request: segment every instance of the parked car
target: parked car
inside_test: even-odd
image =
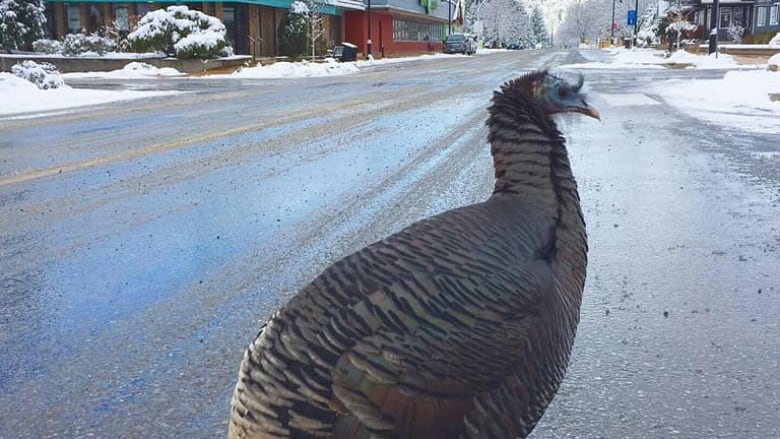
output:
[[[506,48],[508,50],[521,50],[525,48],[520,44],[520,43],[516,41],[512,41],[507,43]]]
[[[473,55],[477,49],[477,44],[473,37],[467,34],[461,33],[454,33],[447,36],[444,43],[444,53],[460,53],[469,55]]]

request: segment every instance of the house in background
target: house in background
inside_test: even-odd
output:
[[[92,33],[108,27],[125,33],[148,11],[166,7],[174,4],[187,6],[218,18],[224,23],[236,53],[264,57],[278,56],[277,29],[293,0],[239,0],[231,2],[212,1],[194,2],[166,2],[142,0],[101,1],[45,0],[48,37],[59,39],[70,33]],[[359,52],[366,53],[369,36],[372,41],[373,56],[394,56],[415,53],[441,51],[441,43],[452,23],[453,32],[462,23],[462,0],[324,0],[321,10],[324,16],[323,28],[326,42],[330,47],[343,41],[357,45]]]
[[[60,40],[65,34],[82,32],[93,33],[105,28],[113,28],[118,31],[125,32],[145,14],[149,11],[177,4],[217,17],[225,24],[228,36],[237,54],[245,54],[261,57],[277,56],[278,52],[277,28],[293,0],[240,0],[233,2],[210,1],[194,2],[127,1],[91,1],[45,0],[49,36]],[[322,6],[324,18],[323,26],[326,40],[336,42],[342,40],[344,32],[342,16],[344,11],[363,8],[363,0],[333,0]]]
[[[718,36],[719,41],[730,41],[729,28],[733,26],[739,26],[744,28],[744,36],[768,32],[780,32],[780,23],[777,18],[780,13],[780,0],[720,0],[717,20]],[[696,24],[702,25],[705,30],[711,28],[713,0],[689,0],[682,3],[686,5],[691,5],[695,7],[695,12],[693,20]],[[706,39],[709,32],[705,32],[702,38]]]

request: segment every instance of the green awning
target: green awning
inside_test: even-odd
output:
[[[114,4],[141,3],[167,5],[173,5],[191,3],[221,3],[225,4],[236,3],[251,4],[271,7],[285,9],[289,9],[293,0],[238,0],[227,2],[214,0],[183,2],[185,1],[160,1],[138,0],[119,0],[115,1],[107,0],[46,0],[46,3],[70,3],[74,4],[83,3],[105,3]],[[341,15],[341,12],[331,5],[321,5],[323,13],[330,15]]]

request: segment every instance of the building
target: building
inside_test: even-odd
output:
[[[240,0],[232,2],[211,1],[195,2],[171,2],[140,0],[103,1],[45,0],[49,37],[61,39],[68,33],[94,33],[109,28],[126,33],[146,12],[174,4],[181,4],[219,18],[225,25],[236,53],[264,57],[278,56],[277,28],[293,0]],[[326,0],[321,9],[325,17],[323,24],[326,43],[331,46],[347,41],[358,46],[358,51],[365,54],[370,40],[373,56],[440,51],[443,38],[452,26],[460,27],[462,0],[336,0]]]
[[[729,41],[729,27],[738,26],[744,28],[744,35],[753,35],[768,32],[780,32],[780,0],[719,0],[717,23],[719,41]],[[695,9],[694,22],[703,26],[704,29],[711,29],[713,0],[689,0],[682,3],[692,5]],[[702,37],[706,38],[706,34]]]

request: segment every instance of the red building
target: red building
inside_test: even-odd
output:
[[[192,2],[169,2],[150,0],[98,0],[92,1],[46,0],[46,10],[49,37],[62,39],[66,34],[82,32],[91,33],[107,28],[126,31],[146,12],[174,4],[182,4],[218,18],[225,24],[236,53],[264,57],[278,56],[277,28],[293,0],[240,0],[229,2],[214,1]],[[453,26],[460,22],[461,0],[443,1],[429,0],[324,0],[324,37],[330,46],[347,41],[358,46],[359,53],[365,54],[370,35],[373,56],[397,56],[415,53],[441,52],[441,44],[451,21]]]

